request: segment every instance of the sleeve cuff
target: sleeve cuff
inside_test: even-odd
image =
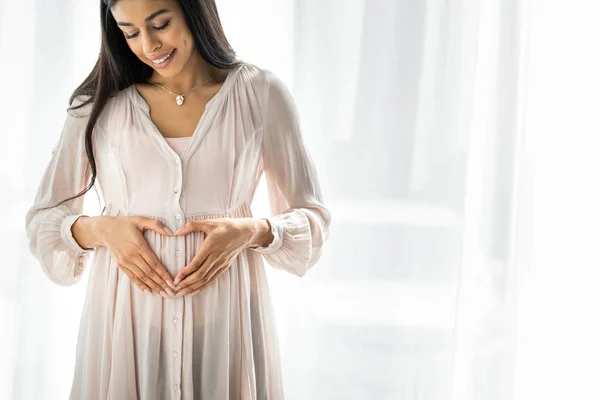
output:
[[[77,215],[70,215],[65,218],[61,224],[60,231],[61,238],[67,247],[73,251],[81,253],[93,251],[94,249],[90,249],[82,248],[75,239],[72,234],[72,226],[78,218],[85,215],[75,214]]]
[[[263,246],[252,248],[256,252],[265,254],[274,252],[280,249],[283,243],[283,223],[276,217],[269,218],[262,218],[268,220],[270,227],[271,233],[273,234],[274,238],[271,243],[267,246]]]

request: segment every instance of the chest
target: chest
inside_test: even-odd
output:
[[[240,93],[233,92],[206,107],[202,102],[188,103],[187,95],[184,105],[179,108],[172,98],[173,104],[156,105],[162,100],[145,97],[150,109],[149,113],[133,104],[114,108],[115,116],[106,120],[108,124],[98,131],[94,148],[97,155],[98,177],[105,201],[115,202],[135,213],[158,215],[165,209],[165,204],[179,204],[186,214],[209,210],[226,210],[240,199],[250,199],[260,174],[262,145],[262,124],[260,108],[249,100],[239,99]],[[166,138],[191,137],[186,143],[184,151],[174,153]],[[192,105],[187,111],[185,105]]]
[[[167,114],[162,112],[151,113],[151,117],[154,123],[162,135],[166,138],[177,138],[190,137],[193,135],[194,131],[197,126],[203,112],[204,112],[204,107],[200,110],[196,109],[194,113],[183,113],[185,112]]]
[[[160,92],[154,87],[140,85],[138,90],[144,97],[150,108],[150,118],[163,137],[172,138],[191,137],[198,126],[201,119],[205,111],[207,103],[214,94],[212,89],[208,89],[204,91],[199,91],[186,95],[183,105],[178,105],[175,100],[175,96],[168,93]]]

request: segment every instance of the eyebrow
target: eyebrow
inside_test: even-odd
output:
[[[151,20],[157,16],[164,13],[170,12],[171,11],[166,9],[162,9],[153,13],[144,19],[144,22],[147,22]],[[133,26],[133,24],[132,23],[124,22],[118,22],[117,20],[117,25],[120,26]]]

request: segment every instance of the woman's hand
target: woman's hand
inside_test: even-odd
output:
[[[182,236],[194,231],[200,231],[205,233],[205,238],[198,252],[188,265],[176,275],[174,282],[177,297],[187,294],[195,294],[202,288],[215,280],[230,267],[233,261],[243,249],[261,244],[268,240],[270,233],[270,227],[266,221],[249,218],[221,218],[188,222],[173,235]]]
[[[154,290],[164,297],[173,296],[173,279],[162,263],[151,249],[143,236],[144,230],[152,230],[162,235],[172,236],[172,232],[159,221],[154,219],[137,216],[101,216],[96,225],[96,233],[100,241],[108,250],[119,268],[126,273],[129,277],[140,289],[150,293]]]

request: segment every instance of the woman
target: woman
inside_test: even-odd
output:
[[[288,89],[274,73],[236,59],[222,31],[214,0],[101,0],[102,40],[99,60],[89,76],[73,93],[60,140],[46,169],[33,205],[26,215],[27,232],[31,250],[50,279],[60,285],[76,284],[89,264],[90,276],[78,339],[76,366],[70,399],[283,399],[277,341],[263,258],[271,265],[302,277],[318,260],[329,230],[330,214],[323,204],[317,173],[302,140],[297,110]],[[267,180],[272,217],[260,219],[253,218],[249,207],[263,171]],[[105,205],[100,216],[82,216],[82,195],[95,185],[96,177]]]

